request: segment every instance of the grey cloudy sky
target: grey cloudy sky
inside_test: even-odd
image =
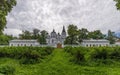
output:
[[[78,28],[86,28],[91,31],[94,30],[100,29],[103,33],[107,33],[107,30],[110,29],[113,31],[120,31],[120,11],[116,10],[115,3],[113,0],[17,0],[17,4],[9,14],[7,17],[7,28],[4,32],[8,34],[11,34],[16,35],[22,32],[20,31],[23,30],[30,30],[30,31],[35,28],[42,30],[44,29],[50,32],[54,28],[57,32],[61,32],[62,27],[63,25],[67,27],[70,24],[74,24],[78,26]]]

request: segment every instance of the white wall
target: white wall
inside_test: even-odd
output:
[[[109,46],[109,43],[98,43],[100,42],[96,43],[94,43],[90,42],[92,43],[82,43],[82,46],[87,47],[95,47],[93,46],[97,47],[104,46]]]

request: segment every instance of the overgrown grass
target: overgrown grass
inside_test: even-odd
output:
[[[54,49],[55,48],[49,47],[43,47],[45,48],[39,47],[1,47],[0,50],[0,57],[3,57],[16,59],[20,60],[20,63],[25,64],[31,64],[39,62],[39,60],[43,59],[44,57],[50,54],[51,54]]]
[[[13,72],[13,75],[120,75],[120,66],[119,65],[120,65],[120,62],[118,61],[118,59],[114,61],[112,61],[114,59],[110,60],[112,63],[109,64],[107,63],[107,64],[105,64],[103,62],[100,61],[104,59],[99,59],[100,60],[90,59],[94,61],[91,61],[88,59],[91,58],[91,55],[90,54],[94,53],[93,51],[94,51],[94,48],[91,51],[89,50],[90,48],[84,48],[82,47],[82,48],[75,48],[74,50],[79,50],[80,49],[80,50],[86,49],[85,50],[79,54],[79,53],[77,54],[79,56],[79,55],[83,55],[84,57],[80,57],[80,59],[79,60],[82,60],[82,62],[84,62],[84,63],[82,63],[80,62],[80,64],[77,64],[73,62],[73,60],[76,56],[73,55],[76,54],[76,52],[78,52],[78,51],[74,51],[72,53],[68,50],[68,52],[64,51],[63,49],[56,49],[52,51],[53,52],[48,55],[47,56],[43,57],[43,59],[38,59],[42,61],[34,64],[21,64],[19,63],[19,59],[13,59],[14,58],[2,57],[0,58],[0,67],[6,67],[6,66],[9,66],[11,69],[8,69],[8,71],[5,72],[9,72],[9,74],[4,74],[4,73],[1,73],[1,71],[0,71],[0,74],[2,74],[2,75],[12,75]],[[110,52],[108,54],[111,54],[113,50],[112,51],[110,50]],[[105,61],[109,61],[109,60],[105,60]],[[112,58],[108,56],[109,58]],[[90,62],[87,62],[87,61],[90,61]],[[73,49],[71,48],[72,49],[71,52]],[[75,60],[77,60],[76,58]],[[11,69],[13,69],[12,71]],[[10,70],[11,72],[9,72]],[[34,49],[31,49],[34,50]],[[45,53],[45,54],[47,54]],[[69,48],[70,49],[70,48]],[[36,49],[35,49],[36,50]],[[38,51],[39,51],[39,50]],[[49,52],[49,51],[48,51]],[[116,58],[115,58],[116,59]],[[72,59],[72,60],[71,60]],[[72,62],[71,61],[72,61]],[[100,63],[101,62],[101,63]]]
[[[120,47],[91,47],[93,48],[87,47],[66,47],[65,46],[64,51],[70,54],[72,58],[71,60],[76,63],[81,64],[82,62],[82,65],[90,62],[96,62],[97,64],[101,63],[100,64],[103,62],[105,64],[110,64],[111,63],[112,65],[113,61],[120,61],[119,58],[120,60]]]

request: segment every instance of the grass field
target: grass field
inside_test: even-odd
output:
[[[115,66],[115,64],[111,65],[91,66],[82,65],[74,64],[74,63],[69,61],[71,57],[68,53],[64,52],[64,50],[62,49],[55,49],[52,54],[48,56],[39,63],[33,64],[21,64],[20,65],[19,60],[8,58],[0,58],[0,67],[9,66],[14,68],[15,70],[14,75],[120,75],[120,65],[119,65],[120,63],[118,62],[117,61]],[[0,74],[0,75],[4,75],[2,74]]]

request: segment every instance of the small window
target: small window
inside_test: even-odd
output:
[[[31,45],[32,47],[32,44]]]
[[[52,38],[52,43],[54,43],[54,40]]]
[[[86,44],[86,47],[88,47],[88,44]]]
[[[91,43],[90,46],[91,48]]]
[[[108,46],[108,44],[105,45]]]
[[[13,44],[10,45],[13,46]]]

